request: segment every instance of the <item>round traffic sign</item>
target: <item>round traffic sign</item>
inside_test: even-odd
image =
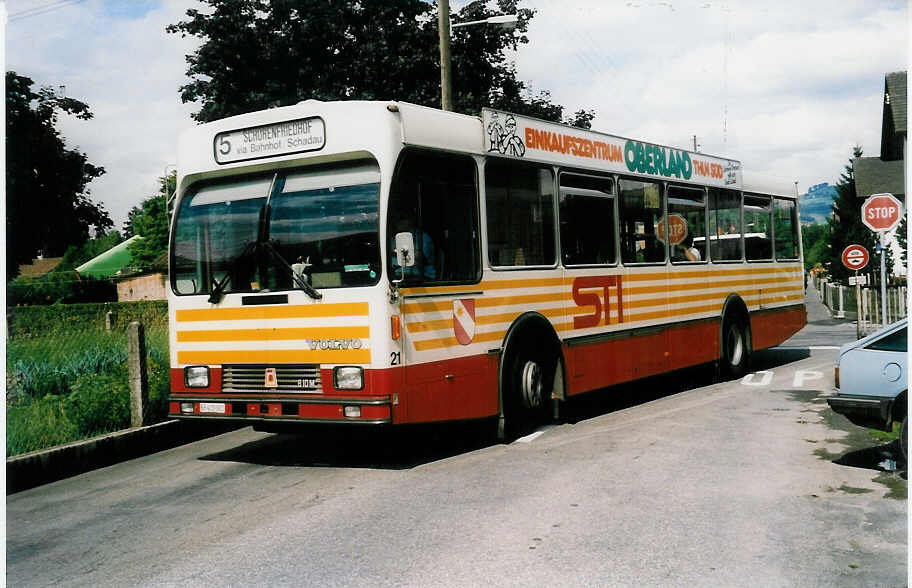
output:
[[[892,229],[900,222],[902,214],[902,203],[891,194],[884,193],[871,195],[862,205],[862,222],[874,232],[879,232],[888,231]]]
[[[868,264],[870,256],[866,248],[860,245],[854,244],[846,247],[842,252],[841,259],[844,266],[850,270],[858,271],[862,269]]]

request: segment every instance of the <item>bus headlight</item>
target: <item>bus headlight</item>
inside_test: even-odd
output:
[[[361,367],[347,366],[335,367],[333,373],[334,383],[335,389],[346,390],[358,390],[363,389],[363,371]]]
[[[188,387],[209,387],[209,366],[189,366],[184,368],[184,373],[185,385]]]

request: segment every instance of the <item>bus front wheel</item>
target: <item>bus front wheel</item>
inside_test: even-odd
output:
[[[502,387],[503,399],[503,438],[509,441],[529,432],[547,421],[551,402],[551,392],[558,363],[557,359],[546,349],[531,342],[522,344],[519,348],[511,351],[505,359]]]

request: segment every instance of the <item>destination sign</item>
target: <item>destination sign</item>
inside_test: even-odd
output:
[[[587,166],[611,172],[640,174],[663,179],[676,180],[729,188],[740,189],[742,185],[741,163],[737,161],[639,141],[530,118],[490,109],[483,109],[482,116],[485,133],[484,148],[488,154],[552,163]]]
[[[219,133],[215,136],[213,148],[216,162],[220,164],[319,150],[325,145],[325,124],[319,116],[302,119]]]

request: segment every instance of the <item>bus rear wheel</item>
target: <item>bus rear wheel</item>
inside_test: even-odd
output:
[[[723,321],[721,333],[721,348],[720,367],[723,377],[731,379],[739,378],[746,373],[750,362],[751,347],[749,332],[743,317],[727,316]]]

